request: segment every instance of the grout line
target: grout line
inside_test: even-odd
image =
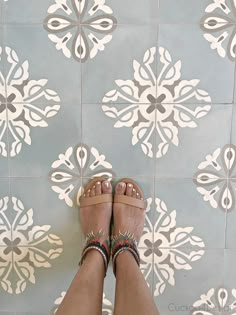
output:
[[[235,91],[236,77],[236,59],[235,57],[234,66],[234,73],[233,88],[233,104],[235,100]]]
[[[185,22],[181,23],[177,22],[161,22],[155,21],[157,22],[153,22],[147,23],[149,22],[133,23],[109,23],[110,25],[123,26],[127,26],[131,27],[138,26],[154,26],[158,24],[159,25],[175,25],[180,26],[189,25],[191,26],[208,25],[208,23],[201,23]],[[41,25],[39,26],[45,25],[49,25],[52,23],[36,22],[20,22],[2,21],[1,23],[0,21],[0,25],[19,26],[34,26]],[[61,25],[65,25],[80,26],[78,25],[85,26],[96,25],[100,25],[100,23],[81,23],[79,20],[78,22],[70,23],[61,23]],[[230,26],[235,26],[236,22],[232,23],[228,22],[227,25]],[[224,21],[223,23],[218,22],[217,25],[225,25]]]
[[[229,106],[233,104],[231,101],[230,103],[224,102],[217,102],[219,103],[207,102],[203,103],[199,102],[190,102],[192,103],[186,102],[177,102],[173,103],[169,102],[170,103],[160,102],[162,103],[157,102],[156,104],[168,106],[181,104],[186,105],[198,106],[199,105],[206,105],[208,104],[216,106]],[[83,102],[84,105],[105,105],[121,106],[122,105],[130,105],[134,103],[129,102],[123,103],[125,102],[107,102],[107,103],[97,101],[99,102]],[[138,105],[145,106],[152,104],[151,102],[149,103],[138,103]]]
[[[223,102],[216,103],[210,102],[203,102],[205,103],[198,102],[194,102],[188,103],[190,102],[185,102],[180,104],[189,105],[197,106],[200,105],[204,105],[208,104],[218,106],[229,106],[233,104],[231,101],[231,103]],[[112,105],[116,106],[123,105],[130,105],[133,103],[125,102],[127,103],[119,102],[121,103],[113,102],[109,102],[105,103],[101,102],[82,102],[82,95],[81,97],[81,102],[85,105]],[[163,102],[159,103],[158,102],[155,104],[160,105],[170,106],[179,104],[180,103],[170,103],[172,102],[167,103]],[[150,103],[138,103],[138,105],[145,106],[152,104]],[[47,103],[45,102],[39,102],[36,104],[40,105],[44,105]],[[15,104],[25,104],[25,102],[12,102]],[[70,105],[65,105],[68,106],[74,106],[76,105],[68,104]],[[82,70],[81,72],[81,79],[82,77]],[[81,67],[83,64],[84,63],[81,63]],[[67,102],[67,100],[64,101]],[[69,104],[69,99],[68,102]]]
[[[118,176],[113,176],[113,179],[119,179],[122,177],[126,176],[130,176],[135,179],[136,178],[137,179],[164,180],[177,180],[175,181],[190,180],[197,179],[197,177],[160,177],[153,175],[154,176],[148,175],[141,175],[125,174],[121,174]],[[0,176],[0,180],[3,179],[9,178],[16,179],[49,179],[52,177],[48,175],[46,176],[30,176],[24,175],[22,176]],[[68,175],[68,179],[78,179],[81,177],[84,179],[90,179],[94,177],[90,176],[83,176],[77,175],[79,176],[73,176],[69,177]],[[222,177],[221,179],[223,180],[228,179],[227,177]]]
[[[81,137],[81,143],[84,143],[83,138],[84,138],[83,131],[83,109],[82,96],[83,84],[82,79],[83,81],[82,70],[82,66],[81,57],[80,59],[80,115],[81,115],[80,119],[81,129],[80,127]],[[83,167],[79,170],[80,172],[80,176],[81,186],[82,188],[83,176]],[[81,24],[80,26],[80,36],[81,34]],[[80,45],[81,43],[81,36],[80,38]],[[81,3],[80,4],[81,6]]]
[[[234,105],[232,105],[232,110],[230,126],[230,138],[229,136],[230,152],[231,150],[233,129],[233,125],[234,109]],[[225,250],[227,247],[227,239],[228,221],[228,212],[226,209],[225,216],[225,227],[224,240]],[[230,176],[230,161],[228,161],[227,172],[227,199],[228,197],[229,192]]]

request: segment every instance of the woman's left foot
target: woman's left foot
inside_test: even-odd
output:
[[[102,228],[103,234],[101,238],[101,242],[105,241],[109,236],[110,228],[110,224],[112,213],[112,202],[106,202],[97,204],[80,207],[80,219],[82,230],[85,236],[92,231],[96,235]],[[111,183],[107,180],[101,180],[101,178],[94,182],[94,184],[90,189],[86,191],[81,200],[85,200],[95,196],[100,196],[104,194],[112,194],[112,188]]]

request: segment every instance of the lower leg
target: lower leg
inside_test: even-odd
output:
[[[131,315],[159,315],[158,311],[152,297],[151,293],[143,276],[134,258],[130,252],[126,251],[120,254],[119,254],[116,260],[116,283],[115,310],[114,315],[124,315],[122,314]]]
[[[105,269],[103,259],[101,254],[94,250],[90,250],[87,254],[85,259],[83,263],[72,282],[62,303],[56,313],[56,315],[92,315],[90,314],[98,315],[102,315],[102,304],[103,284],[105,273]]]
[[[134,257],[130,251],[124,251],[118,255],[115,261],[116,271],[116,289],[115,302],[114,315],[159,315],[159,314],[149,289],[141,271]],[[145,220],[145,210],[136,206],[129,205],[117,202],[119,203],[114,203],[113,209],[114,221],[114,235],[117,235],[120,231],[124,234],[126,230],[132,233],[136,241],[138,243],[142,234]],[[139,199],[143,198],[140,189],[138,189],[138,193],[131,183],[120,182],[116,187],[116,194]]]
[[[56,315],[102,315],[102,302],[104,278],[106,270],[103,257],[100,252],[94,249],[91,249],[86,252],[81,266],[70,286],[61,304],[56,313]],[[108,202],[99,204],[88,205],[89,200],[94,199],[97,195],[100,199],[104,195],[112,193],[112,188],[110,182],[103,180],[102,182],[98,180],[94,182],[94,186],[86,190],[81,203],[80,212],[80,221],[82,230],[85,236],[91,234],[92,230],[95,235],[102,229],[104,233],[100,240],[102,243],[109,235],[110,223],[112,212],[112,203]]]

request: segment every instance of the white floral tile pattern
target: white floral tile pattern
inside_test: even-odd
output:
[[[235,168],[236,160],[236,145],[225,145],[222,149],[218,148],[211,154],[207,154],[205,161],[201,162],[198,167],[199,170],[196,174],[195,172],[193,181],[197,186],[197,191],[203,196],[203,200],[209,203],[212,208],[220,208],[224,211],[232,211],[235,207],[235,198],[236,176]]]
[[[191,311],[191,315],[205,315],[203,314],[212,315],[216,315],[227,314],[232,315],[236,314],[236,290],[235,288],[229,289],[224,288],[220,287],[222,288],[212,288],[205,294],[200,295],[200,299],[196,301],[193,305],[193,310]]]
[[[103,51],[108,43],[113,39],[111,33],[115,30],[117,21],[112,14],[113,12],[110,6],[106,5],[105,1],[96,0],[92,1],[88,0],[84,0],[80,1],[72,0],[70,4],[63,1],[57,1],[48,8],[49,15],[44,21],[44,26],[46,31],[49,32],[48,36],[51,41],[56,44],[56,49],[61,50],[65,57],[69,58],[73,57],[78,62],[84,62],[89,58],[94,58],[99,51]],[[87,20],[84,17],[88,11],[89,18]],[[75,19],[72,18],[74,14]]]
[[[56,92],[47,87],[48,79],[34,80],[30,80],[29,71],[29,64],[27,60],[21,62],[16,52],[9,47],[0,48],[0,61],[4,63],[4,58],[7,59],[8,65],[8,69],[6,79],[2,73],[0,73],[0,141],[0,149],[1,155],[5,157],[9,155],[13,157],[21,153],[23,143],[25,144],[31,145],[31,136],[30,132],[32,127],[47,127],[50,118],[56,115],[60,108],[60,98]],[[46,103],[51,100],[54,104],[45,105],[43,108],[39,108],[35,103],[36,99]],[[9,153],[7,150],[7,142],[9,142]]]
[[[36,284],[35,268],[48,268],[52,267],[51,261],[59,257],[63,251],[62,247],[63,243],[61,239],[56,235],[50,233],[51,225],[46,225],[40,226],[34,225],[33,214],[34,214],[33,209],[26,209],[21,201],[15,197],[8,198],[7,196],[0,199],[0,262],[0,280],[1,288],[10,294],[20,294],[25,291],[26,288],[29,283]],[[11,281],[13,273],[16,278],[16,286],[14,287]],[[43,249],[41,245],[47,242],[50,247],[48,250]],[[14,213],[12,216],[12,209]]]
[[[235,86],[236,2],[232,0],[127,0],[123,1],[111,0],[0,0],[0,315],[43,315],[55,313],[78,269],[78,264],[84,243],[79,217],[79,198],[89,180],[97,176],[106,176],[114,188],[120,178],[129,177],[135,180],[142,189],[147,203],[145,226],[139,245],[141,261],[140,268],[161,315],[236,315],[235,265],[236,261],[236,111]],[[115,305],[115,279],[110,261],[104,285],[102,315],[112,315]]]
[[[209,42],[211,50],[215,50],[218,55],[222,58],[228,58],[232,61],[235,61],[236,29],[235,30],[236,14],[236,6],[235,1],[229,1],[223,0],[215,1],[215,0],[205,7],[205,14],[201,20],[201,27],[204,32],[204,38]]]
[[[157,296],[163,293],[167,289],[168,285],[173,286],[177,285],[174,277],[176,270],[191,270],[194,262],[200,259],[204,254],[204,249],[205,245],[202,239],[192,233],[194,228],[192,227],[177,227],[177,210],[169,211],[164,201],[157,198],[153,202],[152,198],[147,198],[148,206],[146,212],[150,211],[152,203],[155,203],[156,211],[158,214],[158,218],[154,225],[152,223],[147,214],[144,232],[139,243],[141,258],[141,268],[145,275],[146,278],[154,268],[154,285],[155,283],[154,295]],[[185,247],[189,247],[188,253],[180,249]],[[154,261],[149,257],[154,255]]]
[[[134,71],[134,78],[131,80],[116,80],[116,84],[119,88],[107,92],[103,99],[104,103],[115,102],[120,98],[132,104],[126,108],[121,110],[117,108],[104,105],[102,107],[105,114],[109,117],[115,119],[115,128],[132,127],[132,145],[140,144],[144,154],[150,157],[160,158],[166,154],[170,145],[179,146],[178,128],[196,128],[198,125],[198,119],[208,114],[211,108],[211,105],[198,106],[195,108],[188,108],[182,104],[189,99],[195,98],[203,103],[209,103],[211,99],[207,92],[199,88],[199,80],[195,79],[191,80],[181,80],[181,60],[173,63],[170,53],[165,48],[159,47],[160,61],[163,66],[157,78],[152,66],[156,57],[156,48],[152,47],[146,51],[141,64],[135,59],[133,63]],[[149,139],[155,131],[159,136],[156,152],[153,152],[153,148]]]
[[[113,313],[113,306],[110,300],[106,297],[105,293],[103,293],[103,300],[102,315],[112,315]],[[66,294],[66,291],[62,291],[60,297],[57,298],[54,303],[55,305],[54,310],[53,308],[53,313],[56,314],[56,312],[59,306],[62,302]]]
[[[105,176],[111,179],[114,174],[112,170],[112,165],[106,159],[105,155],[100,153],[95,147],[91,147],[91,148],[84,144],[79,144],[73,148],[71,147],[68,148],[65,153],[61,153],[58,157],[59,159],[53,162],[51,166],[54,170],[50,172],[50,177],[53,185],[52,190],[57,193],[60,200],[64,200],[67,205],[71,207],[75,204],[79,206],[79,198],[83,192],[83,188],[81,185],[81,176],[91,178],[98,176]]]

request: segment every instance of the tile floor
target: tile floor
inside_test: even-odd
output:
[[[43,0],[0,0],[0,314],[43,315],[54,313],[61,301],[75,272],[83,244],[79,221],[78,201],[83,185],[92,177],[102,173],[112,178],[113,183],[123,176],[132,176],[142,187],[148,202],[145,229],[139,245],[142,260],[141,269],[162,315],[181,314],[236,315],[236,191],[236,104],[235,81],[236,25],[236,3],[229,0],[105,0]],[[112,314],[114,299],[114,278],[110,266],[105,285],[103,304],[103,315]]]

